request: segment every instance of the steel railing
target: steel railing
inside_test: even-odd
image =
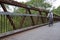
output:
[[[42,23],[41,17],[44,18],[44,16],[38,15],[37,14],[19,14],[19,13],[11,13],[11,12],[0,12],[0,33],[5,33],[5,32],[12,31],[12,30],[15,30],[13,29],[14,27],[11,24],[6,16],[9,15],[11,18],[12,19],[16,29],[19,29],[21,27],[23,28],[24,27],[32,26],[32,20],[31,19],[30,16],[32,16],[34,20],[34,23],[36,26],[37,24],[41,24]],[[25,19],[22,19],[24,17]],[[24,20],[22,21],[22,20]],[[26,17],[26,18],[25,17]],[[38,17],[39,17],[39,18]],[[46,17],[45,17],[46,18]],[[38,18],[38,19],[37,19]],[[47,20],[46,21],[47,21]],[[23,22],[24,21],[24,22]]]

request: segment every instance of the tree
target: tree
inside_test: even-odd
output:
[[[47,3],[43,2],[46,0],[32,0],[30,1],[25,3],[23,2],[25,4],[29,6],[33,6],[38,8],[42,8],[47,9],[45,8],[51,7],[51,5]],[[15,10],[15,12],[24,13],[25,11],[25,9],[23,8],[17,8],[19,9]],[[36,12],[35,11],[35,13],[36,13]]]
[[[60,5],[57,9],[53,9],[53,12],[58,15],[60,15]]]
[[[30,0],[32,1],[25,3],[28,5],[30,5],[36,7],[43,7],[44,8],[51,7],[51,5],[47,3],[44,3],[45,0]]]

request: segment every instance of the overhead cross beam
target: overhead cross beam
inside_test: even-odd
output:
[[[24,4],[14,1],[6,0],[0,0],[0,3],[8,4],[11,5],[21,7],[28,9],[26,8],[37,11],[40,11],[49,12],[47,11],[46,10],[37,8]]]

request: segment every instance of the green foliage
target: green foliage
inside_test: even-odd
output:
[[[54,14],[59,15],[60,17],[60,5],[58,8],[53,10]]]
[[[33,6],[39,8],[46,8],[51,7],[51,5],[47,3],[44,3],[45,0],[31,0],[31,1],[24,3],[29,6]],[[25,9],[23,8],[19,8],[13,12],[21,13],[25,13]],[[33,10],[32,12],[34,12]]]
[[[13,30],[12,25],[11,27],[9,20],[5,17],[7,16],[0,15],[0,33],[2,33]]]
[[[44,3],[45,0],[30,0],[32,1],[25,3],[28,5],[30,5],[36,7],[45,7],[43,8],[51,7],[51,5],[47,3]]]
[[[22,14],[26,12],[26,9],[22,8],[17,8],[19,9],[14,9],[15,14],[16,13],[18,13]]]

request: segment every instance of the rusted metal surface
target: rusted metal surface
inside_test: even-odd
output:
[[[15,25],[12,20],[10,16],[8,14],[7,17],[9,20],[9,21],[13,27],[14,31],[16,29],[15,26]],[[4,5],[4,4],[1,3],[2,9],[3,7],[4,12],[7,12],[7,10]]]

